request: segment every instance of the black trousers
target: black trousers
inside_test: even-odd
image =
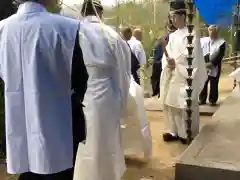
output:
[[[79,143],[85,140],[86,138],[86,133],[85,118],[84,113],[82,107],[81,101],[77,95],[73,93],[72,98],[72,123],[73,129],[72,127],[73,133],[73,167],[75,164],[76,156],[78,148]],[[30,172],[24,173],[20,175],[18,180],[72,180],[73,178],[74,168],[72,168],[55,174],[51,174],[45,175],[37,174]]]
[[[18,180],[72,180],[73,178],[73,168],[54,174],[46,175],[42,175],[29,172],[25,173],[24,173],[20,175]]]
[[[140,85],[140,79],[138,75],[137,71],[132,71],[132,75],[136,83]]]
[[[210,103],[216,103],[218,100],[219,92],[218,87],[220,76],[219,74],[217,77],[214,77],[208,76],[208,78],[202,91],[200,94],[199,99],[201,103],[206,103],[208,95],[208,85],[210,82],[210,87],[209,98],[208,98]]]
[[[152,96],[158,96],[156,95],[160,96],[160,78],[162,70],[162,66],[161,63],[154,63],[152,67],[152,74],[151,79],[152,89],[153,93]]]

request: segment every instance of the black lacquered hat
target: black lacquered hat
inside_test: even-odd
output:
[[[171,1],[170,2],[170,13],[185,12],[186,12],[186,6],[184,0],[173,0]]]
[[[94,6],[99,8],[102,9],[103,9],[103,6],[100,0],[93,0],[93,2]]]

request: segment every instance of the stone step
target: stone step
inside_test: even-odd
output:
[[[240,146],[240,93],[238,94],[233,93],[232,95],[227,98],[218,110],[214,115],[211,122],[205,125],[197,137],[183,154],[178,162],[176,163],[175,180],[240,180],[240,152],[239,154]]]
[[[222,102],[225,98],[226,97],[221,97],[219,101],[219,104],[217,106],[213,107],[208,105],[209,104],[201,106],[200,107],[200,115],[205,116],[212,116],[218,109]],[[145,98],[145,106],[147,111],[161,111],[160,106],[159,99],[155,97],[151,98]]]

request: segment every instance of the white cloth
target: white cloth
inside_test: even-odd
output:
[[[211,59],[212,59],[218,55],[220,48],[220,47],[224,42],[225,44],[225,40],[221,39],[218,39],[214,41],[211,40],[210,37],[203,37],[205,38],[201,38],[201,46],[203,50],[203,54],[204,56],[208,54],[210,55],[209,58],[211,63]],[[214,67],[209,71],[208,75],[212,77],[216,77],[218,75],[218,71],[219,71],[218,67]]]
[[[168,44],[166,48],[170,57],[175,59],[176,66],[175,70],[171,71],[167,66],[166,56],[164,54],[162,61],[162,68],[163,70],[161,75],[160,88],[161,89],[160,94],[160,104],[162,109],[166,105],[178,108],[185,109],[186,107],[186,101],[187,95],[186,91],[187,85],[186,78],[188,78],[187,67],[188,67],[188,63],[186,59],[188,52],[186,48],[187,46],[187,38],[188,32],[187,28],[183,28],[176,31],[169,36],[169,40]],[[195,36],[194,39],[194,46],[192,68],[193,66],[193,74],[192,76],[193,80],[192,87],[193,85],[192,100],[197,100],[199,95],[203,88],[207,77],[207,73],[204,60],[199,38]]]
[[[126,168],[125,166],[124,151],[121,144],[120,119],[126,111],[124,109],[127,105],[130,80],[130,68],[131,54],[128,46],[114,30],[108,26],[102,24],[98,18],[94,16],[88,16],[81,25],[80,32],[80,43],[82,50],[84,59],[89,75],[88,86],[83,103],[85,106],[84,111],[86,119],[87,133],[86,144],[79,144],[74,175],[74,180],[121,180]]]
[[[229,77],[231,77],[237,81],[238,82],[240,82],[240,68],[237,69],[231,73],[230,72]]]
[[[146,113],[146,109],[144,106],[144,96],[142,87],[135,82],[133,78],[131,78],[131,80],[129,92],[128,109],[128,113],[126,118],[122,119],[121,125],[122,137],[123,146],[125,151],[125,154],[134,154],[142,152],[144,152],[144,157],[145,159],[149,159],[151,157],[152,153],[152,141],[151,132],[149,124]]]
[[[40,174],[50,174],[59,172],[73,167],[72,113],[71,108],[71,68],[73,51],[76,37],[79,26],[79,22],[75,20],[57,15],[50,14],[39,4],[31,2],[26,2],[20,6],[16,14],[0,22],[0,71],[1,77],[5,83],[5,104],[7,156],[7,171],[12,174],[24,173],[29,171]]]
[[[202,37],[204,38],[200,38],[201,47],[203,51],[203,56],[207,55],[208,53],[209,55],[209,46],[210,38],[208,37]]]
[[[140,64],[141,65],[145,65],[147,62],[146,55],[145,51],[141,42],[134,37],[132,37],[128,42],[128,43],[130,47],[132,52],[134,53]]]
[[[171,134],[176,136],[176,135],[182,138],[187,138],[187,133],[186,135],[187,129],[186,123],[187,117],[187,115],[185,109],[182,109],[173,107],[166,105],[165,106],[163,111],[164,115],[164,118],[168,121],[166,121],[167,126],[166,129],[168,133],[172,133]],[[191,125],[192,137],[196,137],[196,136],[199,132],[199,119],[200,121],[199,114],[199,110],[198,101],[194,101],[196,102],[193,102],[192,111],[193,109],[192,118],[194,120]]]
[[[175,70],[171,71],[167,66],[167,61],[165,55],[162,60],[163,72],[162,70],[160,85],[160,104],[166,115],[167,122],[171,124],[169,129],[175,133],[179,133],[179,136],[187,136],[183,133],[185,130],[185,122],[179,119],[184,119],[184,112],[186,108],[186,100],[187,96],[186,89],[188,88],[186,80],[188,77],[187,69],[188,63],[185,57],[188,55],[187,46],[187,38],[188,32],[187,28],[183,28],[176,31],[169,36],[169,40],[168,44],[166,48],[168,53],[170,57],[175,59],[176,66]],[[204,86],[205,82],[207,78],[207,73],[204,60],[199,38],[195,34],[194,41],[194,47],[193,56],[194,58],[192,63],[193,71],[193,81],[192,85],[193,90],[191,99],[193,100],[193,104],[198,101],[198,97]],[[197,114],[193,116],[192,121],[192,127],[197,127],[199,123],[198,122],[198,109],[194,108]],[[195,104],[196,108],[199,104]]]

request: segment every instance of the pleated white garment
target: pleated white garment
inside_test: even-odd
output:
[[[131,78],[131,80],[129,92],[128,105],[127,110],[128,110],[126,118],[122,119],[121,124],[122,142],[124,149],[125,155],[131,155],[139,153],[144,152],[144,157],[145,159],[149,159],[151,157],[152,153],[152,141],[151,132],[144,105],[144,96],[142,87],[135,82],[133,78]]]

